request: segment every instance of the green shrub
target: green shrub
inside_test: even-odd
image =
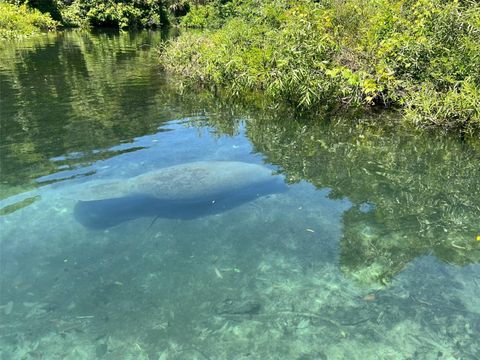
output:
[[[406,120],[420,127],[436,126],[466,132],[479,131],[478,112],[479,96],[480,74],[480,5],[473,1],[417,0],[385,2],[382,9],[374,16],[363,45],[363,49],[373,49],[370,59],[375,65],[374,73],[382,72],[392,74],[390,81],[383,84],[385,91],[393,101],[401,105],[406,105]]]
[[[205,28],[210,25],[209,18],[215,17],[215,12],[216,12],[214,7],[210,5],[204,6],[193,6],[188,13],[183,17],[181,21],[181,25],[191,28]]]
[[[164,1],[150,0],[109,0],[105,1],[99,0],[78,0],[80,12],[80,18],[86,18],[92,26],[100,26],[124,28],[146,27],[150,28],[155,27],[159,27],[168,23],[166,9],[166,5]]]
[[[184,15],[190,7],[188,0],[5,0],[16,5],[27,5],[28,7],[37,9],[44,13],[49,13],[56,20],[60,21],[63,25],[71,27],[91,27],[89,26],[124,28],[154,28],[167,25],[170,17],[180,16]]]
[[[43,14],[39,11],[35,9],[30,9],[25,5],[18,6],[7,3],[0,3],[0,39],[10,39],[28,36],[44,31],[53,30],[60,24],[54,20],[47,14]]]
[[[219,28],[224,25],[229,18],[239,15],[243,7],[243,2],[235,0],[234,1],[222,0],[214,0],[212,1],[201,1],[199,2],[195,1],[190,8],[189,12],[181,19],[180,24],[185,27],[190,28]]]
[[[305,3],[299,6],[293,4],[289,5],[279,2],[260,7],[261,10],[253,20],[249,20],[247,16],[235,16],[227,19],[222,27],[216,31],[209,30],[200,35],[187,33],[171,43],[161,52],[162,62],[168,70],[183,74],[191,80],[228,86],[231,93],[238,94],[246,90],[263,90],[273,99],[282,98],[305,109],[315,107],[329,108],[334,104],[331,100],[340,95],[339,84],[327,73],[330,61],[337,49],[329,27],[324,25],[329,22],[329,14],[310,3]]]
[[[449,90],[438,91],[429,83],[423,86],[419,89],[407,95],[406,104],[405,119],[417,126],[428,127],[441,127],[447,129],[456,130],[463,133],[472,134],[480,128],[480,89],[472,80],[468,79],[453,86]]]
[[[438,126],[463,132],[475,132],[479,130],[478,115],[470,109],[479,102],[480,70],[480,3],[471,0],[325,0],[316,2],[308,0],[233,0],[228,2],[214,1],[196,7],[181,21],[185,26],[205,28],[202,33],[193,35],[185,33],[162,49],[161,62],[167,70],[189,76],[189,81],[220,85],[233,94],[240,94],[244,90],[262,90],[277,102],[288,102],[304,111],[332,111],[340,107],[354,109],[384,106],[404,108],[407,122],[422,127]]]
[[[63,4],[60,9],[62,18],[62,22],[66,27],[70,27],[89,28],[90,26],[90,21],[87,17],[83,7],[80,1],[74,1],[70,4]]]
[[[5,0],[3,1],[18,6],[22,5],[26,5],[30,8],[36,9],[45,14],[49,14],[51,18],[57,21],[62,22],[62,17],[59,9],[60,1],[62,0]],[[68,1],[70,0],[65,0]]]

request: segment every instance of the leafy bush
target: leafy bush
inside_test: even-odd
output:
[[[382,9],[375,15],[362,45],[364,50],[375,49],[370,58],[375,65],[373,72],[377,74],[386,73],[393,74],[390,80],[382,84],[391,99],[402,105],[406,105],[406,119],[419,126],[437,126],[469,133],[480,130],[478,109],[480,90],[480,12],[480,5],[473,1],[417,0],[395,1],[394,14],[384,3]]]
[[[35,9],[30,9],[23,5],[18,6],[7,3],[0,3],[0,39],[9,39],[29,36],[41,32],[55,29],[59,24],[47,14],[43,14],[39,11]]]
[[[458,87],[454,86],[445,91],[436,90],[429,82],[418,90],[407,95],[406,100],[406,108],[405,117],[407,121],[419,126],[429,127],[440,126],[445,128],[452,129],[467,133],[480,128],[480,89],[472,80],[468,79],[459,83]]]
[[[90,21],[87,17],[83,7],[80,1],[74,1],[70,4],[65,4],[61,5],[61,10],[62,21],[65,26],[69,27],[73,27],[86,28],[90,27]]]
[[[186,27],[195,28],[205,28],[212,25],[208,22],[210,17],[215,17],[215,8],[209,4],[205,6],[196,6],[192,7],[188,13],[183,18],[181,24]]]
[[[124,28],[153,28],[168,25],[170,17],[180,16],[185,15],[190,7],[188,0],[6,0],[16,5],[25,5],[39,10],[43,13],[49,13],[56,20],[60,21],[63,25],[73,27],[88,27],[92,26]]]
[[[255,18],[249,20],[247,16],[235,16],[226,20],[224,25],[218,30],[208,30],[202,34],[187,33],[171,43],[161,51],[162,62],[168,70],[181,73],[191,80],[228,86],[231,93],[238,94],[246,90],[263,90],[273,98],[282,98],[305,109],[315,106],[329,108],[339,91],[336,81],[326,71],[331,59],[337,48],[329,28],[324,26],[329,21],[327,13],[318,8],[312,3],[306,3],[301,6],[287,6],[280,2],[263,6]],[[301,22],[297,16],[301,12]]]
[[[4,0],[4,2],[10,3],[17,6],[24,5],[28,6],[30,8],[36,9],[43,13],[47,13],[55,20],[60,22],[62,21],[62,17],[60,13],[59,6],[61,0]],[[65,1],[71,1],[67,0]]]
[[[146,27],[159,27],[168,23],[166,12],[166,6],[164,1],[150,0],[110,0],[106,1],[98,0],[77,0],[81,19],[85,17],[92,26],[102,26],[123,28]]]
[[[185,27],[190,28],[219,28],[225,24],[226,20],[238,14],[241,7],[241,2],[233,2],[218,0],[209,1],[202,5],[195,3],[190,6],[190,10],[181,20],[180,24]]]
[[[206,28],[201,34],[184,34],[161,49],[161,62],[168,71],[186,75],[191,83],[200,82],[223,86],[231,93],[238,94],[245,90],[263,90],[273,99],[280,102],[286,101],[305,111],[332,111],[340,107],[353,109],[392,106],[405,108],[407,122],[428,127],[434,125],[467,133],[477,132],[480,128],[478,114],[480,71],[480,4],[472,0],[346,0],[300,1],[284,0],[233,0],[228,2],[212,1],[194,7],[182,21],[185,26]]]

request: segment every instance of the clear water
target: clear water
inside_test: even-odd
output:
[[[326,124],[301,119],[277,109],[260,110],[252,105],[232,104],[207,92],[187,92],[173,79],[167,80],[157,68],[154,44],[162,41],[159,33],[128,34],[68,32],[0,45],[1,116],[0,259],[0,359],[480,359],[480,222],[480,148],[478,139],[459,140],[443,136],[390,131],[386,114],[372,120],[386,126],[370,126],[371,120],[354,125],[349,121]],[[210,160],[230,160],[264,165],[288,184],[288,191],[262,196],[222,212],[188,220],[141,217],[101,230],[86,229],[73,216],[74,199],[84,188],[109,181],[124,182],[133,177],[173,165]]]

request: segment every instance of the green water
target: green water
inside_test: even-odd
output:
[[[399,359],[478,359],[480,355],[480,240],[480,144],[474,139],[459,140],[449,136],[393,131],[388,126],[396,117],[384,114],[356,124],[338,119],[329,124],[303,119],[283,111],[229,102],[205,91],[187,92],[173,79],[166,79],[157,66],[154,46],[163,40],[160,33],[131,34],[66,32],[13,43],[0,43],[1,119],[0,252],[0,359]],[[228,210],[188,220],[141,217],[101,230],[86,229],[73,216],[74,199],[82,189],[109,181],[118,182],[173,165],[210,160],[236,161],[264,165],[288,185],[288,191],[262,196]]]

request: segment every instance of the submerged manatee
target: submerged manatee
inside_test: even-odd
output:
[[[79,201],[75,205],[74,212],[75,218],[86,227],[96,229],[103,229],[116,225],[125,221],[148,216],[177,219],[192,219],[225,211],[264,195],[284,191],[286,187],[281,177],[272,175],[270,170],[264,166],[242,162],[222,161],[203,161],[184,164],[165,168],[146,173],[130,179],[107,182],[90,186],[78,194]]]

